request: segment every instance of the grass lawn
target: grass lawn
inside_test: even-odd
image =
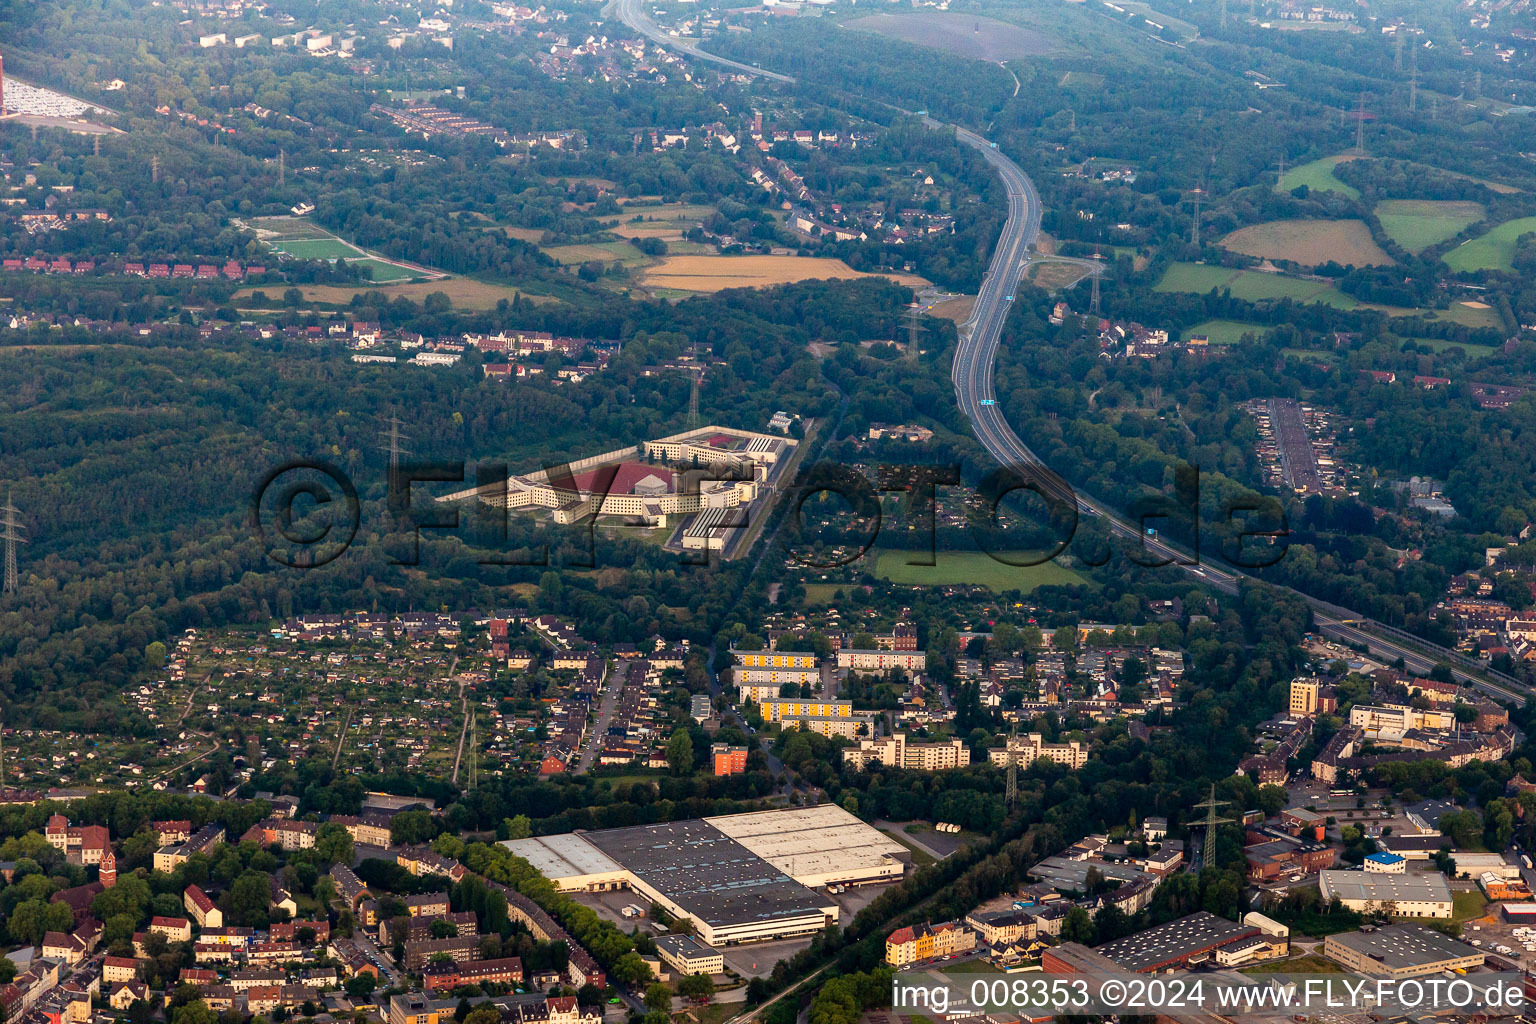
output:
[[[362,255],[360,251],[339,239],[332,237],[295,240],[285,240],[272,243],[274,249],[299,259],[322,259],[329,260],[350,258]]]
[[[1096,73],[1080,71],[1070,71],[1063,75],[1059,82],[1059,88],[1074,88],[1088,90],[1096,90],[1102,87],[1104,80],[1104,76]]]
[[[1445,254],[1442,259],[1453,271],[1503,270],[1512,271],[1516,239],[1523,233],[1536,232],[1536,217],[1526,217],[1504,222],[1483,235],[1463,243]]]
[[[1325,363],[1330,363],[1331,361],[1327,353],[1313,350],[1290,348],[1281,349],[1283,357],[1293,357],[1304,360]]]
[[[1374,211],[1386,234],[1406,250],[1416,253],[1456,236],[1469,225],[1482,219],[1486,212],[1481,204],[1467,201],[1397,200],[1387,200],[1378,204]]]
[[[1488,903],[1481,893],[1475,890],[1460,891],[1453,893],[1453,910],[1452,923],[1458,925],[1484,916]]]
[[[1197,325],[1182,333],[1181,340],[1186,341],[1192,336],[1205,335],[1212,345],[1227,345],[1239,343],[1245,334],[1251,334],[1260,338],[1270,329],[1264,325],[1230,320],[1210,320]]]
[[[1279,274],[1234,269],[1211,265],[1180,262],[1171,264],[1156,287],[1157,291],[1204,294],[1213,289],[1228,289],[1234,298],[1255,302],[1288,298],[1303,303],[1319,302],[1341,309],[1355,309],[1359,303],[1327,282],[1304,280]]]
[[[1454,348],[1462,348],[1469,358],[1476,358],[1492,354],[1495,350],[1493,346],[1465,343],[1460,343],[1439,339],[1413,337],[1401,339],[1405,342],[1411,341],[1420,346],[1429,348],[1437,352],[1441,352]]]
[[[276,218],[256,218],[249,222],[251,227],[258,230],[272,232],[279,238],[308,238],[319,239],[332,237],[330,233],[312,222],[296,218],[278,217]]]
[[[805,585],[805,601],[807,605],[818,605],[829,604],[835,599],[835,595],[838,590],[842,590],[846,593],[847,587],[852,585],[818,583]]]
[[[570,265],[591,262],[619,262],[642,261],[646,258],[641,252],[628,242],[608,242],[606,243],[578,244],[549,247],[543,250],[547,255],[565,265]]]
[[[1496,311],[1491,307],[1482,303],[1452,302],[1448,309],[1429,311],[1431,319],[1445,320],[1471,328],[1490,327],[1499,327],[1501,322]]]
[[[1016,589],[1026,593],[1044,585],[1092,585],[1088,579],[1054,561],[1034,566],[1011,566],[998,561],[984,552],[939,551],[934,566],[913,566],[905,563],[916,555],[905,550],[880,552],[874,574],[897,584],[936,586],[958,584],[969,584],[986,586],[998,592]]]
[[[367,270],[371,276],[372,281],[378,283],[395,283],[414,280],[422,276],[402,267],[375,259],[347,260],[348,265],[361,267]]]
[[[1312,191],[1329,191],[1341,194],[1351,199],[1357,199],[1361,196],[1358,190],[1334,177],[1333,170],[1339,163],[1354,158],[1347,154],[1324,158],[1292,168],[1279,181],[1276,189],[1288,192],[1304,184]]]
[[[956,965],[940,968],[943,974],[986,975],[1001,975],[1005,973],[984,959],[978,958],[969,960]]]
[[[1262,963],[1239,969],[1241,973],[1253,976],[1263,976],[1285,974],[1340,974],[1345,973],[1342,967],[1318,955],[1305,955],[1287,959]]]

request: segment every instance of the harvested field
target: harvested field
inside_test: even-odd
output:
[[[929,282],[917,276],[903,274],[873,275],[855,271],[840,260],[790,256],[733,256],[682,255],[668,257],[645,273],[642,283],[648,287],[693,292],[711,292],[740,287],[762,287],[805,280],[851,279],[872,276],[885,276],[911,287],[925,287]]]
[[[1239,229],[1221,240],[1220,244],[1229,250],[1264,259],[1286,259],[1305,266],[1316,266],[1332,260],[1344,265],[1366,266],[1391,264],[1393,260],[1374,241],[1366,224],[1359,220],[1282,220],[1263,223]]]

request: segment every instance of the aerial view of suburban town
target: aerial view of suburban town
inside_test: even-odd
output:
[[[0,1024],[1470,1024],[1536,1022],[1536,4],[1520,0],[0,0]]]

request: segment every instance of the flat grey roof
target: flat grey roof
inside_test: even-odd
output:
[[[691,820],[607,830],[586,834],[585,839],[648,885],[698,919],[716,928],[770,922],[822,913],[831,900],[798,883],[705,820]]]
[[[721,951],[704,943],[691,935],[683,934],[663,934],[655,937],[655,943],[660,950],[675,956],[698,958],[722,955]]]
[[[1330,937],[1330,941],[1371,957],[1392,970],[1422,967],[1479,955],[1480,951],[1439,932],[1419,925],[1401,924],[1382,927],[1372,932],[1353,932],[1336,934]]]
[[[1202,911],[1104,944],[1095,951],[1134,973],[1175,961],[1238,939],[1258,934],[1258,928],[1236,923]]]
[[[1438,872],[1414,874],[1336,870],[1323,870],[1319,877],[1321,891],[1325,898],[1337,897],[1343,900],[1355,900],[1379,902],[1451,902],[1452,897],[1444,875]]]
[[[1060,890],[1087,892],[1086,875],[1091,868],[1097,868],[1104,878],[1131,882],[1151,876],[1128,864],[1094,861],[1079,861],[1060,856],[1051,856],[1038,862],[1028,870],[1028,874]]]
[[[507,840],[500,844],[517,856],[527,860],[536,871],[550,880],[622,872],[623,867],[577,834],[561,834],[518,840]]]

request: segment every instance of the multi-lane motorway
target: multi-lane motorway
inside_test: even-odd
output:
[[[956,128],[957,140],[980,151],[1007,187],[1009,214],[969,319],[962,327],[952,369],[958,404],[971,421],[977,437],[998,462],[1035,481],[1051,498],[1074,503],[1078,514],[1101,519],[1113,535],[1145,546],[1147,563],[1166,559],[1219,591],[1236,594],[1244,574],[1221,569],[1209,564],[1194,564],[1185,553],[1153,537],[1144,536],[1141,526],[1125,520],[1104,504],[1077,493],[1043,463],[1013,431],[996,402],[993,375],[1001,331],[1017,288],[1029,266],[1030,252],[1040,232],[1042,206],[1032,181],[1022,169],[986,139],[967,130]],[[1510,678],[1490,679],[1487,672],[1472,673],[1456,667],[1457,654],[1418,640],[1411,645],[1381,634],[1385,629],[1346,609],[1295,591],[1311,608],[1319,630],[1334,639],[1366,648],[1392,662],[1400,657],[1411,670],[1427,674],[1438,662],[1448,663],[1459,680],[1500,697],[1523,703],[1531,689]]]
[[[1008,191],[1008,215],[969,319],[962,326],[952,369],[958,405],[970,420],[979,441],[999,463],[1033,480],[1048,497],[1074,507],[1079,515],[1100,519],[1113,535],[1144,547],[1143,561],[1167,560],[1218,591],[1235,595],[1245,574],[1193,562],[1184,552],[1155,537],[1144,536],[1142,528],[1121,517],[1108,506],[1076,492],[1042,462],[1012,430],[995,401],[994,368],[1002,331],[1017,287],[1035,256],[1032,250],[1040,232],[1042,204],[1029,176],[989,140],[965,128],[953,127],[957,141],[976,149],[997,173]],[[1462,656],[1424,641],[1394,639],[1387,628],[1345,609],[1299,592],[1292,592],[1309,604],[1320,632],[1342,642],[1364,648],[1389,661],[1401,658],[1410,670],[1426,674],[1439,662],[1449,665],[1457,679],[1495,696],[1522,703],[1533,691],[1509,676],[1480,669],[1474,673],[1456,665]],[[665,47],[748,74],[791,83],[794,78],[707,53],[694,44],[668,35],[641,9],[642,0],[615,0],[615,12],[629,27]],[[928,126],[945,130],[952,127],[924,116]]]
[[[765,70],[703,51],[694,44],[678,37],[670,35],[661,29],[642,8],[642,0],[616,0],[615,12],[620,19],[632,29],[655,42],[677,52],[686,54],[696,59],[716,63],[744,73],[786,83],[793,82],[793,77]]]

